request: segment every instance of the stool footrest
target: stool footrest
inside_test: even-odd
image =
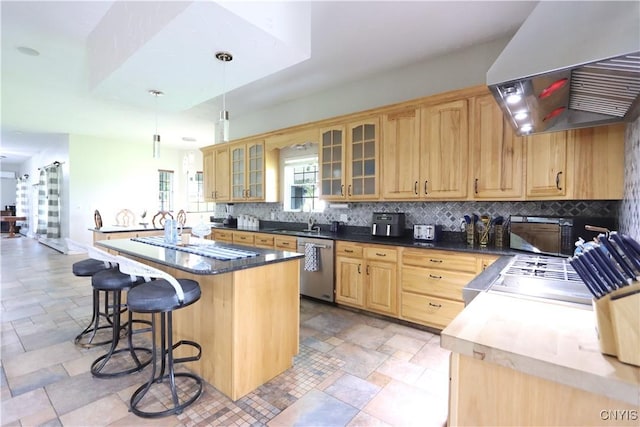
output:
[[[202,350],[200,344],[193,341],[187,340],[180,340],[172,346],[172,351],[183,345],[194,347],[197,351],[197,354],[193,356],[189,356],[178,358],[173,359],[174,364],[177,363],[182,363],[187,362],[196,361],[200,359]]]

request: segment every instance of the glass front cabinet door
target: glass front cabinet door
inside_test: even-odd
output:
[[[319,154],[321,181],[321,198],[327,200],[342,200],[346,199],[344,166],[345,160],[345,145],[344,140],[345,130],[344,126],[337,126],[320,130],[320,146]]]
[[[377,199],[379,194],[378,186],[379,156],[379,117],[349,124],[348,129],[348,148],[349,170],[347,185],[347,197],[350,199],[364,199],[368,200]]]

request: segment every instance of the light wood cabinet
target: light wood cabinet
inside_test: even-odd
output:
[[[264,140],[232,144],[230,148],[231,168],[230,174],[231,180],[231,200],[236,201],[257,202],[255,201],[272,202],[277,201],[278,189],[278,157],[277,150],[265,150]]]
[[[336,126],[320,130],[320,151],[319,158],[320,164],[321,198],[327,200],[374,200],[379,198],[379,159],[380,131],[379,116],[349,123],[344,126]]]
[[[203,176],[204,180],[203,185],[204,187],[203,192],[206,201],[213,202],[225,202],[230,200],[230,153],[228,145],[217,147],[209,147],[203,151]]]
[[[565,197],[567,189],[566,181],[567,177],[567,132],[562,131],[532,135],[526,137],[526,156],[527,160],[526,173],[526,197],[534,199],[557,198],[561,199]]]
[[[289,236],[274,236],[274,245],[275,249],[289,251],[297,251],[297,238]]]
[[[383,114],[383,137],[381,155],[382,167],[381,192],[383,200],[406,200],[417,199],[421,197],[420,155],[420,110],[416,107]]]
[[[524,195],[524,175],[523,138],[517,136],[491,94],[476,97],[471,100],[470,141],[471,188],[470,192],[474,199],[481,199],[492,200],[507,199],[511,200],[522,199]]]
[[[463,199],[467,198],[468,178],[467,168],[468,162],[468,108],[466,100],[459,100],[440,104],[428,106],[421,109],[421,125],[420,136],[422,152],[420,157],[422,177],[421,182],[423,197],[429,199]]]
[[[252,246],[254,246],[254,237],[255,233],[250,231],[233,231],[232,233],[233,237],[232,240],[234,244]]]
[[[213,229],[213,231],[211,235],[214,241],[219,241],[231,243],[233,242],[233,231],[228,229],[225,230],[221,229]]]
[[[378,245],[365,245],[340,242],[336,242],[336,302],[392,316],[397,316],[397,248]]]
[[[254,236],[254,245],[257,247],[270,249],[274,248],[274,235],[266,233],[255,233]]]
[[[464,308],[462,293],[464,286],[475,277],[481,267],[478,257],[473,254],[443,251],[405,248],[402,255],[401,274],[401,299],[400,318],[440,329],[444,329]]]
[[[615,199],[622,199],[624,191],[624,142],[625,124],[620,124],[572,130],[570,139],[573,152],[568,159],[568,170],[571,170],[570,183],[567,194],[569,198],[577,200],[586,199],[596,200]]]

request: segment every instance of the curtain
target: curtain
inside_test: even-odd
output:
[[[46,217],[47,209],[46,172],[44,168],[40,170],[38,186],[38,216],[37,229],[36,233],[39,235],[46,235],[47,231],[47,215]]]
[[[28,180],[27,176],[23,176],[18,178],[16,186],[16,216],[22,216],[27,218],[27,220],[21,222],[22,228],[24,229],[28,229],[29,215],[29,206],[28,197],[27,180]]]
[[[52,238],[60,238],[60,232],[60,169],[61,169],[59,164],[55,164],[46,170],[48,204],[47,205],[47,237]]]

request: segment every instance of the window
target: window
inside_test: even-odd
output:
[[[188,205],[187,212],[202,212],[213,211],[214,207],[214,203],[204,201],[204,176],[202,171],[198,171],[193,174],[189,174],[188,179]]]
[[[164,211],[173,211],[173,178],[174,172],[166,170],[158,170],[159,192],[158,198],[159,200],[159,210]]]
[[[284,211],[290,211],[305,212],[324,211],[324,203],[318,199],[318,184],[319,180],[318,157],[306,157],[308,158],[289,159],[285,160],[284,171]]]

